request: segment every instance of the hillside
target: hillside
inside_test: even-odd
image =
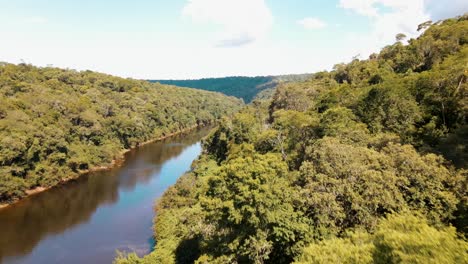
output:
[[[227,95],[242,98],[244,102],[249,103],[261,92],[274,90],[280,83],[289,82],[294,82],[306,80],[310,77],[310,74],[304,74],[300,75],[267,76],[251,77],[236,77],[214,78],[210,78],[195,80],[151,80],[151,82],[157,82],[162,84],[175,85],[181,87],[187,87],[211,91],[220,92]]]
[[[25,191],[32,188],[53,186],[63,181],[77,177],[81,172],[101,166],[109,166],[126,149],[134,147],[143,142],[160,138],[199,125],[211,123],[238,110],[242,104],[241,100],[215,93],[119,78],[89,71],[80,72],[55,68],[40,68],[25,64],[17,65],[2,63],[0,70],[0,202],[6,202],[25,196]]]
[[[468,16],[433,23],[419,38],[410,40],[408,46],[398,41],[366,60],[355,60],[348,64],[336,64],[334,71],[317,73],[306,82],[281,84],[270,100],[256,101],[222,123],[204,142],[205,154],[193,164],[193,171],[182,178],[157,202],[154,228],[157,244],[153,253],[141,259],[134,254],[118,257],[118,263],[240,263],[468,263],[468,242],[462,236],[468,234],[467,153]]]

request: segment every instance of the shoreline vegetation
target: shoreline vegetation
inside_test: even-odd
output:
[[[110,164],[97,166],[87,170],[78,172],[79,174],[75,177],[71,178],[71,177],[65,179],[56,185],[49,187],[38,187],[31,189],[25,191],[26,195],[20,199],[14,200],[8,203],[0,203],[0,211],[22,201],[24,199],[49,190],[77,179],[87,174],[95,172],[110,170],[117,168],[125,161],[125,154],[131,151],[139,148],[146,145],[161,141],[179,135],[193,131],[193,130],[207,126],[211,126],[214,124],[208,124],[204,125],[198,125],[194,126],[175,132],[162,136],[161,137],[143,142],[129,149],[125,149],[115,156],[116,158],[112,160]]]
[[[162,138],[176,132],[215,122],[223,117],[232,115],[244,105],[241,99],[231,97],[218,93],[151,83],[146,81],[126,79],[89,71],[78,71],[48,67],[36,67],[31,65],[0,63],[0,204],[6,204],[72,179],[92,170],[105,169],[119,159],[122,151],[136,147],[154,139]]]
[[[336,65],[333,71],[316,73],[307,81],[280,85],[269,99],[252,102],[230,118],[226,118],[203,142],[203,153],[192,165],[192,170],[183,176],[156,201],[153,231],[156,244],[153,252],[143,257],[127,252],[117,254],[114,264],[193,263],[275,263],[356,263],[468,263],[468,119],[468,70],[468,15],[433,23],[427,22],[420,25],[421,36],[403,43],[404,36],[398,34],[395,42],[365,60],[355,59],[350,63]]]

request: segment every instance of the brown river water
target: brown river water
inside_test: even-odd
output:
[[[154,245],[152,234],[153,205],[155,200],[162,195],[167,188],[175,183],[179,177],[189,170],[191,164],[201,153],[200,140],[209,133],[210,128],[202,128],[186,134],[178,135],[162,141],[149,144],[128,152],[122,166],[108,171],[94,172],[60,186],[27,198],[9,207],[0,210],[0,263],[51,263],[112,263],[117,251],[134,251],[141,255],[149,253]]]

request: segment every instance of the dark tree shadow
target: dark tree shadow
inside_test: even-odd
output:
[[[197,238],[187,239],[182,241],[179,245],[176,250],[176,263],[179,264],[190,264],[195,262],[200,256],[201,251],[200,250],[200,242],[199,238],[195,237]]]

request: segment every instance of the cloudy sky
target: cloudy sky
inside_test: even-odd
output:
[[[314,72],[330,68],[336,63],[349,61],[352,57],[359,55],[364,58],[386,45],[394,43],[396,33],[403,33],[411,37],[417,36],[417,25],[428,20],[439,20],[468,12],[468,1],[464,0],[261,0],[56,0],[0,0],[0,61],[15,63],[24,62],[42,66],[50,65],[81,70],[88,69],[125,77],[152,79],[177,79],[244,75],[248,76]]]

